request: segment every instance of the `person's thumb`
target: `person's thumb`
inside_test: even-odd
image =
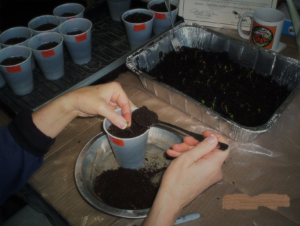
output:
[[[198,160],[216,148],[218,143],[218,140],[215,135],[212,134],[209,136],[201,142],[197,144],[194,148],[188,151],[187,152],[188,155],[191,156],[193,162]]]
[[[124,117],[113,110],[108,106],[106,106],[106,107],[102,109],[101,115],[108,119],[110,122],[121,129],[125,129],[127,127],[127,123],[125,118]]]

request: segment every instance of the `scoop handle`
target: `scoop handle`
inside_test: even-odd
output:
[[[200,142],[204,140],[206,138],[201,134],[197,134],[186,130],[180,127],[158,120],[158,123],[171,127],[184,133],[188,135],[193,137]],[[228,145],[220,142],[217,144],[219,145],[218,149],[224,151],[226,151],[228,149]]]

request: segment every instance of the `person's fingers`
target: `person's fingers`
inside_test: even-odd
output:
[[[181,153],[182,152],[178,152],[171,149],[167,149],[166,154],[167,152],[167,155],[174,158],[178,157]]]
[[[113,124],[121,129],[125,129],[127,126],[126,119],[121,115],[116,112],[107,105],[102,105],[100,111],[102,116],[104,116],[106,118]]]
[[[207,137],[211,135],[212,134],[214,134],[217,138],[219,142],[229,145],[226,139],[221,135],[217,133],[210,131],[205,131],[203,134],[204,137]],[[218,146],[217,147],[218,149]]]
[[[184,143],[185,143],[190,146],[195,146],[200,142],[194,138],[190,136],[188,136],[184,138]]]
[[[195,146],[195,147],[190,150],[183,153],[184,155],[188,155],[190,157],[189,160],[190,161],[194,162],[198,160],[216,148],[218,141],[218,140],[214,134],[211,134],[210,136],[206,138],[201,142]]]
[[[172,147],[173,150],[179,152],[183,152],[188,150],[192,147],[190,146],[185,143],[181,143],[179,144],[174,144]]]
[[[131,124],[131,109],[130,105],[129,100],[126,94],[119,83],[113,82],[112,85],[114,90],[113,91],[110,101],[117,104],[122,110],[122,114],[125,119],[129,122],[129,127]]]

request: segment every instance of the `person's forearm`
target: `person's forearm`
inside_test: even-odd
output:
[[[72,98],[68,93],[54,100],[36,111],[32,115],[33,121],[39,130],[49,137],[54,138],[77,116],[77,114],[72,104]]]
[[[173,198],[159,191],[151,208],[148,215],[143,224],[143,226],[162,226],[160,225],[169,226],[174,225],[174,224],[176,220],[179,216],[182,208],[179,206]]]

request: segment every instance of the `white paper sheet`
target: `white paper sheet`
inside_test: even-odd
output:
[[[179,15],[183,17],[187,21],[192,21],[204,26],[221,27],[228,27],[232,28],[237,29],[237,25],[240,17],[247,12],[253,12],[259,8],[276,8],[277,0],[254,0],[250,1],[238,0],[180,0],[179,9]],[[250,30],[251,19],[249,17],[245,17],[242,26],[242,30]]]

